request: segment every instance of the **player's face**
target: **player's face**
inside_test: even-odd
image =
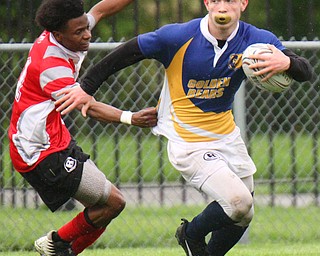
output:
[[[204,0],[204,2],[209,14],[209,31],[218,39],[228,39],[223,37],[225,37],[230,35],[236,27],[239,20],[241,16],[241,14],[246,8],[248,4],[248,0]]]
[[[54,35],[57,41],[62,45],[68,49],[75,52],[80,51],[87,51],[89,47],[91,37],[91,33],[89,29],[89,24],[86,13],[85,15],[80,16],[80,17],[69,20],[63,30],[53,32]]]

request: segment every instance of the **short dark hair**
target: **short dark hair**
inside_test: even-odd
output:
[[[38,25],[51,32],[54,31],[60,31],[66,24],[70,19],[77,18],[84,14],[84,5],[82,0],[43,0],[43,1],[37,11],[35,20]]]

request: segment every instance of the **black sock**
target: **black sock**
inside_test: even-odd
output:
[[[58,234],[58,232],[53,232],[52,235],[52,239],[54,242],[58,242],[61,241],[66,242],[62,239],[61,238]]]
[[[210,256],[222,256],[226,254],[240,239],[244,233],[247,228],[248,227],[242,227],[234,225],[230,225],[230,226],[223,227],[222,229],[215,231],[212,232],[212,235],[210,240],[208,243],[207,248],[207,252],[208,252]]]
[[[233,225],[234,223],[230,218],[224,211],[222,207],[215,201],[209,204],[200,214],[193,218],[193,219],[187,226],[186,230],[186,234],[189,238],[197,241],[201,240],[208,234],[213,231],[221,229],[221,228],[229,225]]]

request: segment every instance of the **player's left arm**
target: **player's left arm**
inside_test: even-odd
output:
[[[154,107],[149,107],[136,112],[127,111],[123,111],[110,105],[100,102],[93,100],[90,104],[87,114],[91,117],[99,121],[107,123],[123,123],[133,125],[144,128],[145,127],[152,127],[156,126],[157,122],[157,109]],[[78,108],[82,108],[79,105]]]
[[[290,58],[290,65],[287,71],[286,72],[295,80],[299,82],[308,81],[312,81],[314,78],[315,74],[313,69],[311,65],[307,59],[296,54],[291,50],[289,49],[285,49],[284,48],[283,53]]]
[[[120,11],[132,2],[135,0],[102,0],[92,7],[88,13],[89,14],[93,16],[95,20],[95,23],[97,23],[103,18],[111,16],[115,14]]]

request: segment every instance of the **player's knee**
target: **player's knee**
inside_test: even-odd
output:
[[[124,197],[120,191],[118,191],[118,193],[112,195],[112,199],[110,200],[108,200],[107,204],[109,207],[109,211],[111,211],[113,216],[114,217],[118,216],[124,209],[126,204]]]
[[[231,201],[231,205],[232,213],[230,217],[233,220],[236,222],[241,222],[243,221],[249,224],[253,216],[253,210],[252,212],[253,206],[253,199],[251,195],[247,195],[249,196],[235,196]]]
[[[124,209],[126,205],[126,202],[123,196],[121,195],[117,201],[116,205],[114,207],[114,212],[116,215],[116,216],[120,214]]]
[[[240,226],[245,227],[249,226],[249,225],[253,218],[254,214],[254,207],[252,206],[250,210],[242,219],[238,224]]]
[[[112,203],[107,203],[104,205],[100,205],[98,206],[100,210],[96,219],[96,220],[95,224],[100,227],[104,227],[106,226],[115,218],[122,212],[125,207],[126,203],[123,197],[119,197],[113,199]]]

